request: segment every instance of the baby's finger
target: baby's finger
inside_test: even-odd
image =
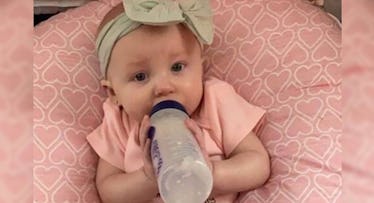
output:
[[[139,131],[138,136],[135,136],[135,141],[139,146],[140,144],[140,138],[142,131],[143,128],[142,127],[143,124],[145,119],[146,119],[146,116],[144,116],[141,122],[139,127]]]
[[[152,164],[152,160],[150,150],[150,148],[152,140],[149,138],[147,138],[145,142],[143,152],[144,150],[143,156],[144,154],[144,169],[147,176],[149,178],[152,180],[155,180],[155,176]]]
[[[146,157],[144,157],[147,162],[151,163],[151,156],[150,149],[151,143],[151,139],[146,139],[146,143],[145,141],[143,152],[144,150],[144,156]]]
[[[140,144],[141,148],[144,148],[144,145],[146,141],[147,135],[149,128],[150,124],[149,117],[148,115],[145,115],[142,121],[140,126],[139,133],[138,137],[139,137],[138,143]]]
[[[202,130],[200,128],[196,123],[196,122],[191,119],[187,119],[186,122],[187,127],[189,128],[194,135],[200,147],[202,153],[206,162],[211,170],[212,170],[212,166],[213,167],[206,149],[205,142],[205,141]]]

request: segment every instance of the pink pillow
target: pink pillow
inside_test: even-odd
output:
[[[208,57],[206,73],[228,81],[247,100],[268,110],[267,121],[260,137],[271,155],[272,171],[271,177],[265,185],[253,191],[242,193],[238,202],[334,202],[340,197],[342,184],[341,169],[341,153],[340,64],[341,31],[338,25],[323,11],[307,2],[296,0],[270,1],[224,1],[214,0],[212,3],[215,15],[216,33],[214,43],[206,52]],[[101,104],[105,96],[99,84],[98,62],[94,50],[94,35],[99,21],[118,0],[107,1],[91,2],[79,8],[62,13],[37,26],[34,33],[34,135],[35,139],[34,152],[34,200],[40,202],[98,202],[94,181],[97,157],[85,140],[85,136],[101,122],[102,113]]]
[[[32,51],[31,42],[32,38],[30,34],[32,30],[30,19],[32,12],[30,8],[33,5],[31,1],[16,0],[12,1],[0,1],[0,13],[2,19],[0,25],[0,130],[0,141],[1,145],[0,150],[0,202],[10,202],[25,203],[32,202],[32,176],[30,176],[30,170],[32,170],[32,137],[30,137],[30,131],[32,128],[32,118],[33,114],[31,97],[32,95],[32,90],[30,86],[32,79],[30,72],[30,65],[33,60],[31,53]]]

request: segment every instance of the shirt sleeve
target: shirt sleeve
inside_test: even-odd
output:
[[[126,149],[125,148],[127,139],[126,136],[127,134],[123,126],[123,117],[121,112],[119,108],[111,103],[109,100],[108,100],[103,103],[104,116],[102,124],[99,126],[91,133],[86,137],[89,143],[98,155],[101,158],[116,167],[123,170],[124,168],[124,157]]]
[[[265,112],[262,108],[253,105],[248,102],[236,92],[232,86],[225,82],[222,81],[218,82],[212,82],[215,84],[208,85],[204,91],[205,107],[209,109],[207,112],[211,128],[213,130],[214,136],[223,144],[221,145],[226,156],[228,156],[248,134],[252,131],[256,132],[262,122]]]

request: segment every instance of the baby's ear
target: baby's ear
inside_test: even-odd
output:
[[[108,80],[103,79],[103,80],[100,81],[101,85],[104,89],[106,93],[109,98],[113,103],[114,104],[118,104],[118,100],[116,96],[115,92],[112,86],[112,83]]]
[[[202,62],[203,64],[206,63],[208,59],[206,55],[202,55],[201,59],[202,57]]]
[[[208,63],[208,59],[206,55],[203,55],[201,58],[201,63],[203,67],[204,71],[207,67]]]

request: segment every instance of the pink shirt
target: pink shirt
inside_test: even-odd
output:
[[[205,140],[206,148],[210,158],[214,160],[221,160],[227,158],[228,156],[249,132],[253,131],[255,132],[259,129],[265,110],[250,104],[244,99],[236,93],[232,86],[225,82],[214,78],[209,78],[204,83],[204,94],[199,108],[192,118],[199,125],[203,132]],[[143,166],[142,152],[140,146],[136,143],[135,138],[140,124],[129,118],[126,112],[122,111],[108,100],[103,103],[104,115],[102,124],[95,130],[87,136],[88,141],[99,156],[116,167],[128,172],[135,171]],[[215,197],[216,202],[225,203],[234,202],[236,194]],[[163,202],[156,198],[154,202]]]

